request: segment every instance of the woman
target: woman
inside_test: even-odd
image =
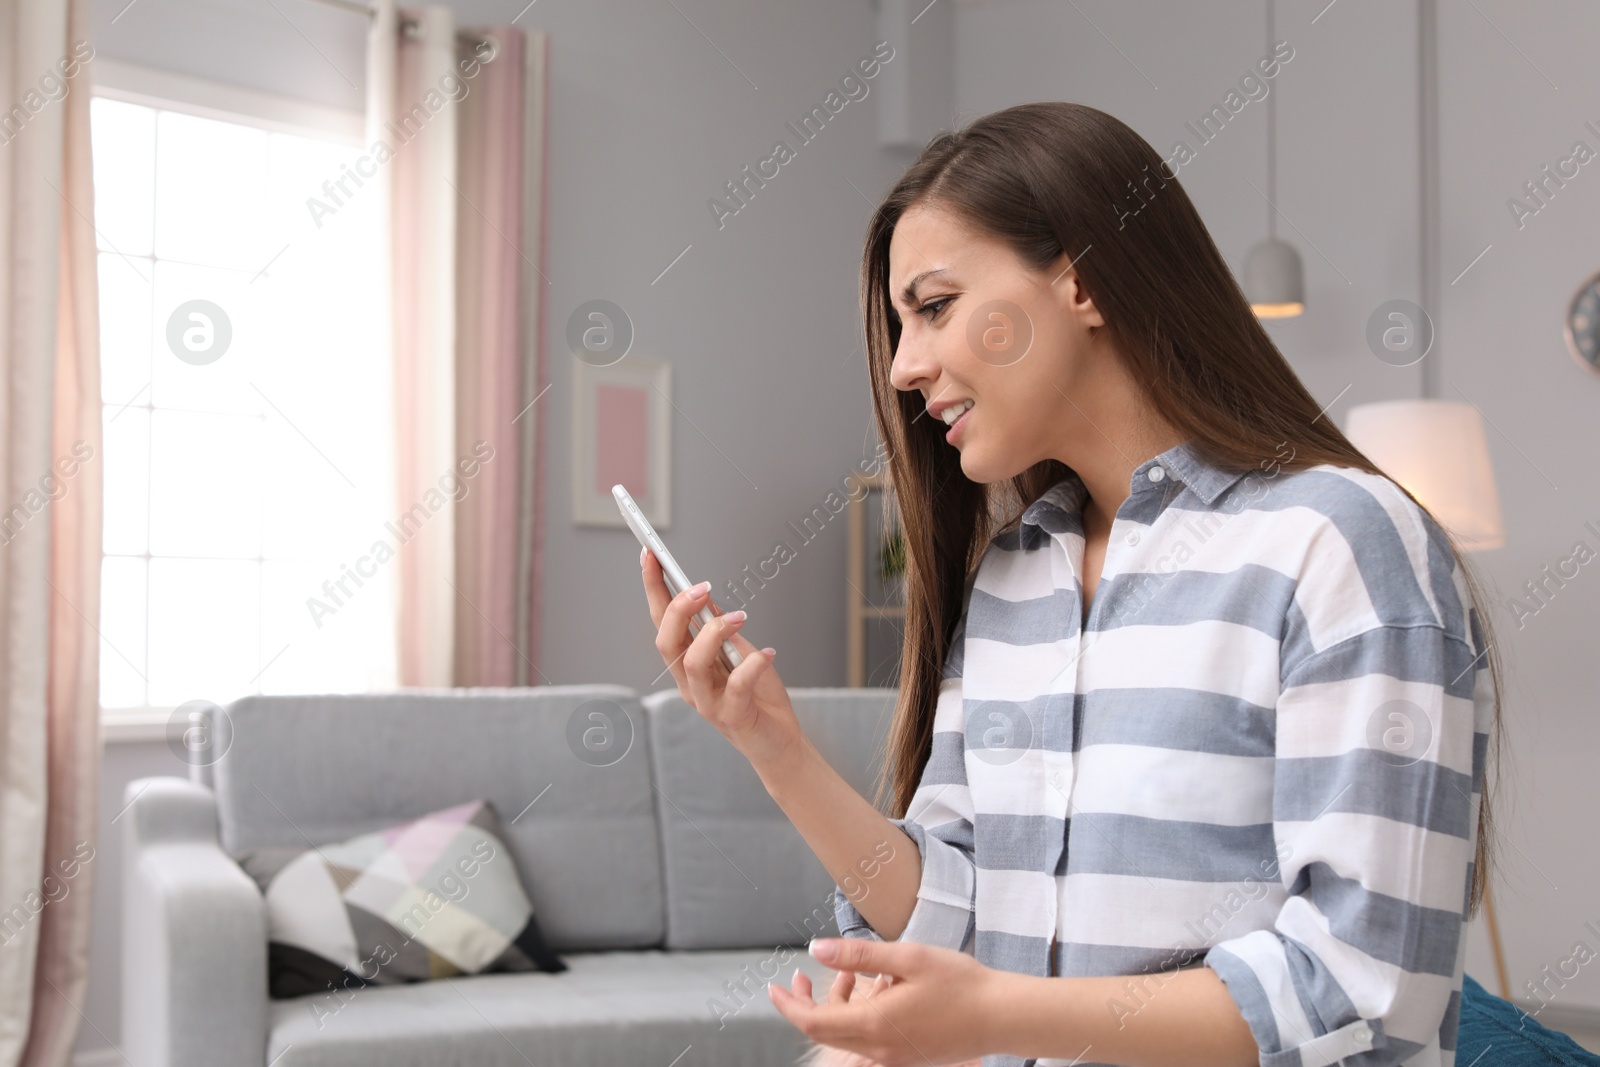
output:
[[[907,544],[906,635],[887,771],[896,818],[885,818],[820,759],[798,726],[771,657],[739,635],[743,612],[724,613],[695,637],[686,628],[706,589],[670,598],[653,557],[641,560],[659,649],[686,699],[745,755],[837,883],[856,885],[883,841],[896,847],[854,900],[835,898],[842,937],[811,946],[840,976],[821,1005],[804,976],[769,990],[778,1010],[840,1063],[1201,1065],[1444,1064],[1453,1055],[1467,920],[1481,900],[1488,870],[1487,750],[1499,727],[1499,666],[1464,558],[1423,507],[1354,448],[1319,408],[1258,323],[1187,196],[1155,151],[1125,124],[1088,106],[1042,102],[1003,110],[930,142],[871,220],[861,282],[870,378]],[[728,636],[747,658],[731,675],[716,662],[717,642]]]

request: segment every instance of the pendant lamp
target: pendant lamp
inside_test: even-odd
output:
[[[1304,309],[1304,291],[1302,263],[1297,250],[1276,236],[1276,91],[1267,95],[1268,122],[1267,143],[1268,167],[1267,179],[1268,221],[1268,237],[1250,250],[1243,269],[1242,288],[1254,312],[1261,318],[1282,318],[1301,314]],[[1270,55],[1274,48],[1274,0],[1267,0],[1267,50]]]

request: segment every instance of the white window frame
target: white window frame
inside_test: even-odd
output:
[[[168,111],[254,127],[270,132],[323,137],[357,149],[364,143],[365,117],[359,112],[98,57],[90,66],[93,95]],[[173,708],[153,706],[109,709],[100,707],[102,743],[163,741]]]
[[[314,133],[343,141],[350,147],[362,146],[365,120],[362,113],[147,67],[97,57],[90,66],[93,81],[92,93],[111,99],[233,123],[248,125],[274,132],[303,135]]]

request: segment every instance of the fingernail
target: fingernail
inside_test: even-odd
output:
[[[800,969],[796,967],[792,975],[790,980],[791,984],[796,982],[800,974]]]
[[[648,549],[642,547],[639,559],[641,567],[644,565]]]
[[[737,625],[743,622],[746,618],[746,612],[741,609],[724,614],[722,617],[729,625]]]
[[[823,962],[830,962],[836,957],[836,947],[831,940],[823,939],[815,939],[808,943],[808,950],[813,957]]]
[[[697,598],[705,594],[709,591],[710,585],[710,581],[704,581],[691,587],[690,591],[692,596]]]
[[[776,648],[768,647],[761,650],[768,658],[775,658],[776,652]]]

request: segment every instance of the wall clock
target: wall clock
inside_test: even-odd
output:
[[[1570,351],[1588,369],[1600,373],[1600,274],[1596,274],[1582,284],[1574,295],[1568,310],[1564,327],[1565,340]]]

